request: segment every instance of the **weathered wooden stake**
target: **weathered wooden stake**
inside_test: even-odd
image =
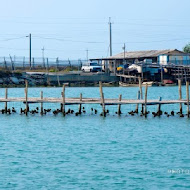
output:
[[[157,113],[160,113],[161,109],[161,104],[158,104]],[[162,99],[162,97],[159,97],[159,101],[163,100]]]
[[[40,105],[41,105],[41,109],[40,114],[43,115],[43,91],[41,91],[40,96],[41,94],[41,99],[42,101]]]
[[[118,115],[122,114],[121,113],[121,104],[118,104]],[[119,101],[121,101],[122,97],[121,93],[119,96]]]
[[[100,92],[101,100],[101,101],[103,112],[103,116],[106,116],[105,107],[104,96],[102,87],[102,83],[100,80],[99,85]]]
[[[182,100],[182,94],[181,81],[182,80],[178,79],[178,84],[179,96],[179,100]],[[182,110],[182,103],[180,103],[180,113],[181,115],[183,111]]]
[[[65,84],[63,85],[62,98],[62,106],[63,104],[62,111],[64,117],[65,115]]]
[[[5,99],[9,98],[8,97],[8,90],[9,89],[5,88]],[[5,113],[7,113],[7,102],[5,102]]]
[[[137,98],[139,101],[140,97],[140,90],[138,90],[137,94]],[[139,104],[136,104],[136,107],[135,112],[138,113],[138,110]]]
[[[25,89],[25,99],[26,103],[25,101],[26,107],[25,114],[27,115],[29,110],[28,107],[28,82],[29,81],[25,80],[25,86],[26,84]]]
[[[144,111],[145,117],[147,117],[147,94],[148,88],[148,84],[146,82],[145,91],[145,113]]]
[[[80,103],[79,106],[79,114],[81,114],[81,112],[82,104]],[[81,103],[82,101],[82,93],[80,93],[80,101]]]
[[[139,79],[139,83],[140,97],[141,101],[143,99],[142,86],[142,80],[140,76]],[[144,110],[143,105],[142,103],[142,108],[141,112],[142,114]]]
[[[189,118],[190,113],[189,112],[189,81],[186,81],[186,89],[187,103],[187,115]]]

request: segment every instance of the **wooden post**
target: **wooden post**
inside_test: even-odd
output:
[[[60,85],[59,75],[57,73],[57,77],[58,85],[59,87]]]
[[[63,85],[62,98],[62,112],[65,117],[65,85]]]
[[[186,81],[186,89],[187,103],[187,115],[189,118],[190,113],[189,112],[189,81]]]
[[[114,60],[114,75],[116,75],[116,60]]]
[[[29,112],[28,107],[28,82],[29,81],[25,80],[25,86],[26,84],[25,91],[25,99],[26,103],[25,101],[26,107],[25,113],[27,116],[28,110]]]
[[[161,65],[161,84],[163,84],[163,67]]]
[[[5,88],[5,99],[9,98],[8,97],[8,90],[9,89]],[[7,113],[7,100],[5,103],[5,113]]]
[[[140,90],[138,90],[137,95],[137,100],[141,99],[140,98]],[[136,104],[136,107],[135,112],[138,113],[138,108],[139,104]]]
[[[118,115],[122,114],[121,113],[121,104],[118,104]],[[122,97],[121,93],[119,96],[119,103],[121,101]]]
[[[81,101],[82,103],[82,93],[80,93],[80,99],[79,110],[79,114],[81,114],[81,110],[82,106]]]
[[[157,114],[158,113],[160,113],[161,109],[161,104],[158,104]],[[159,101],[163,100],[161,99],[163,98],[159,97]]]
[[[43,102],[41,102],[40,106],[41,104],[41,111],[40,112],[42,116],[43,114]],[[43,100],[43,92],[42,90],[40,94],[41,96],[41,100]]]
[[[141,66],[141,74],[142,82],[144,77],[143,74],[143,63]]]
[[[99,87],[100,91],[101,101],[103,112],[103,116],[105,116],[106,115],[105,108],[104,96],[102,87],[102,83],[103,82],[99,81]]]
[[[139,86],[140,94],[140,98],[143,99],[142,86],[142,81],[140,76],[139,78]]]
[[[178,84],[179,96],[179,100],[182,100],[182,94],[181,81],[182,80],[178,79]],[[180,103],[180,114],[182,114],[182,103]]]
[[[147,116],[147,94],[148,88],[148,84],[146,82],[145,91],[145,111],[144,112],[146,118]]]
[[[47,57],[47,61],[46,74],[47,79],[47,83],[50,87],[49,73],[49,64],[48,59]]]
[[[139,79],[139,83],[140,97],[141,101],[143,99],[142,86],[142,81],[140,76]],[[143,106],[143,105],[142,103],[142,108],[141,113],[143,113],[143,109],[144,111]]]

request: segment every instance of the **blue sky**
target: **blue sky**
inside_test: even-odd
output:
[[[59,0],[7,0],[1,1],[0,22],[1,26],[0,35],[0,56],[28,56],[28,49],[29,45],[27,36],[30,32],[32,35],[32,56],[41,58],[43,45],[45,49],[45,57],[65,59],[85,59],[87,48],[89,51],[89,58],[104,57],[109,56],[109,31],[108,22],[110,16],[113,23],[112,27],[113,39],[113,54],[121,53],[123,44],[125,42],[127,51],[157,49],[182,49],[190,40],[190,18],[189,14],[190,0],[184,0],[179,1],[175,0],[161,0],[157,1],[149,0],[109,0],[69,0],[71,1]]]

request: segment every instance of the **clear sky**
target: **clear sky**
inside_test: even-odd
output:
[[[190,0],[100,0],[12,0],[1,0],[0,23],[0,56],[28,56],[29,39],[26,37],[30,32],[32,35],[32,56],[38,57],[42,57],[42,51],[43,45],[45,49],[44,53],[45,57],[65,59],[85,59],[87,48],[89,51],[89,58],[104,57],[109,56],[109,32],[108,21],[110,16],[112,21],[113,47],[113,54],[121,53],[123,44],[126,43],[126,51],[158,49],[182,49],[190,40],[190,18],[189,14],[190,6]]]

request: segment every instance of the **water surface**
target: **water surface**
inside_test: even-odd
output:
[[[126,105],[121,107],[123,113],[120,117],[115,114],[117,110],[117,106],[109,106],[110,114],[105,118],[91,113],[91,107],[98,109],[99,115],[101,111],[101,106],[97,105],[85,105],[86,114],[77,117],[73,115],[69,115],[65,117],[61,115],[54,116],[51,112],[45,116],[35,115],[24,116],[18,113],[10,115],[0,115],[0,189],[99,189],[190,189],[190,120],[186,118],[161,116],[160,118],[153,118],[150,114],[147,119],[139,116],[131,116],[127,113],[136,107],[133,105]],[[156,99],[160,96],[164,99],[178,99],[178,87],[152,87],[148,89],[148,98]],[[136,99],[138,88],[132,88],[113,87],[109,88],[104,88],[105,98],[117,98],[121,93],[123,98]],[[81,92],[86,97],[99,97],[99,89],[89,87],[85,88],[66,88],[66,97],[77,97]],[[59,97],[61,93],[62,88],[30,88],[28,96],[39,97],[42,89],[45,97]],[[24,89],[20,88],[18,89],[9,89],[9,96],[24,97]],[[179,105],[166,105],[161,108],[168,112],[174,110],[175,112],[179,110]],[[25,106],[21,103],[9,103],[9,107],[14,106],[18,111]],[[45,104],[43,107],[55,109],[61,106],[58,104]],[[157,106],[149,106],[148,110],[153,111],[157,111]],[[66,109],[71,108],[77,111],[78,106],[66,106]],[[0,89],[0,97],[4,96],[4,89]],[[35,104],[30,107],[35,108],[39,104]],[[184,113],[187,109],[184,105]],[[182,91],[185,92],[185,86]],[[3,108],[3,102],[0,106]]]

